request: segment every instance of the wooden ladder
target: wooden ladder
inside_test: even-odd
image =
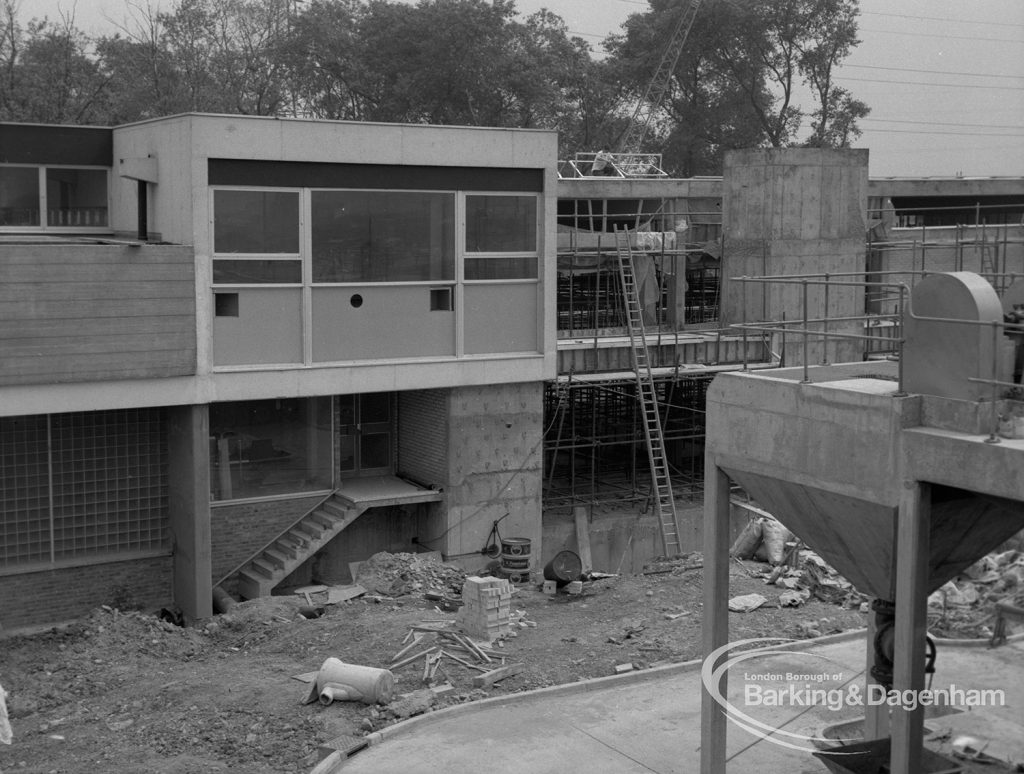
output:
[[[665,556],[670,557],[680,554],[679,530],[675,501],[673,495],[655,386],[651,369],[640,300],[628,230],[615,226],[615,235],[619,268],[638,397],[643,416],[644,432],[652,478],[653,494]]]

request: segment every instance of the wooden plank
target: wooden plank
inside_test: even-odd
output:
[[[502,666],[472,678],[472,686],[478,688],[489,688],[495,683],[502,680],[520,673],[524,670],[524,665],[519,663]]]
[[[422,639],[425,639],[422,636],[414,635],[412,642],[402,649],[392,657],[391,662],[394,663],[398,661],[410,651],[417,647]]]
[[[48,282],[31,282],[14,285],[0,284],[0,302],[17,301],[27,297],[42,300],[71,300],[85,297],[90,298],[117,301],[129,296],[136,298],[194,298],[195,286],[193,281],[174,281],[143,283],[81,282],[63,284],[55,280]]]
[[[573,510],[575,522],[578,550],[581,561],[583,574],[588,573],[593,569],[593,565],[591,553],[591,545],[589,529],[589,520],[587,510],[584,506],[575,506]]]
[[[126,319],[125,315],[96,317],[75,317],[21,318],[17,327],[0,335],[0,341],[11,342],[28,339],[42,339],[72,336],[105,336],[131,334],[156,334],[171,332],[195,331],[195,314],[176,314],[135,316]]]
[[[158,333],[134,333],[122,332],[99,337],[86,327],[76,335],[61,337],[16,338],[3,340],[4,355],[11,358],[26,357],[62,357],[75,354],[82,355],[118,353],[123,356],[127,353],[151,351],[179,351],[193,348],[195,344],[195,329],[176,330],[165,330]]]
[[[126,258],[123,262],[112,262],[104,264],[76,262],[40,265],[36,264],[3,264],[5,282],[20,284],[82,283],[104,281],[117,284],[177,281],[194,281],[194,271],[190,265],[182,263],[139,263]]]
[[[439,649],[436,645],[403,659],[399,662],[391,664],[388,668],[392,670],[397,669],[412,663],[417,660],[434,652]]]
[[[92,319],[110,317],[150,317],[186,315],[194,319],[195,301],[193,295],[164,299],[124,298],[114,301],[107,299],[79,298],[62,301],[47,299],[30,299],[20,298],[12,301],[0,302],[0,320],[20,321],[27,319]]]
[[[485,673],[489,670],[485,667],[482,667],[477,664],[474,664],[454,654],[449,649],[442,649],[445,656],[468,668],[476,670]]]

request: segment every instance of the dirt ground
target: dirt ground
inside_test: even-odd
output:
[[[327,656],[366,666],[388,667],[413,625],[455,617],[424,597],[429,588],[409,582],[396,597],[373,595],[326,607],[324,616],[306,621],[298,613],[304,599],[291,595],[244,603],[200,627],[182,628],[150,614],[102,608],[71,626],[0,641],[0,683],[7,690],[14,744],[0,746],[0,772],[78,773],[83,772],[185,774],[216,771],[255,774],[308,771],[318,761],[317,745],[345,734],[357,738],[417,711],[408,701],[375,707],[356,703],[302,704],[310,687],[294,676],[317,670]],[[446,659],[435,679],[452,683],[455,689],[435,699],[438,706],[613,674],[617,665],[631,663],[637,668],[698,658],[700,651],[702,572],[699,553],[676,561],[650,565],[645,573],[585,582],[582,595],[546,595],[535,585],[517,585],[511,607],[537,626],[524,626],[499,649],[524,670],[486,690],[472,688],[473,670]],[[799,607],[779,607],[778,598],[786,589],[764,584],[765,563],[732,561],[731,595],[760,593],[769,601],[759,609],[730,616],[730,639],[766,636],[808,637],[863,627],[866,618],[855,598],[812,597]],[[423,689],[422,662],[395,671],[398,694]]]

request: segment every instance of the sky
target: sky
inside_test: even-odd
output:
[[[854,146],[869,149],[871,176],[1024,176],[1024,0],[861,0],[860,43],[839,73],[839,82],[873,109],[860,125],[864,132]],[[607,35],[619,31],[629,14],[644,12],[647,0],[517,0],[516,7],[523,16],[545,7],[563,18],[571,32],[584,38],[600,56],[600,42]],[[115,23],[125,18],[129,4],[124,0],[21,0],[21,19],[73,13],[76,26],[93,35],[113,31]]]

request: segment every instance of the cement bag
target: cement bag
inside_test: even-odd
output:
[[[761,519],[751,518],[746,526],[737,538],[730,549],[730,556],[741,559],[747,560],[752,558],[755,552],[762,543],[762,528]]]
[[[754,557],[775,566],[781,564],[784,560],[787,542],[793,539],[792,533],[783,525],[775,519],[765,519],[762,525],[762,545]]]

